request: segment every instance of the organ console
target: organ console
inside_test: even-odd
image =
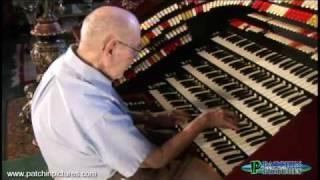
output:
[[[210,1],[192,0],[182,0],[163,3],[147,16],[141,17],[142,43],[142,49],[138,56],[123,78],[114,82],[116,88],[124,97],[129,94],[143,94],[137,98],[124,98],[130,109],[137,111],[141,110],[159,111],[177,109],[185,110],[194,117],[209,108],[220,106],[226,107],[235,113],[240,119],[239,125],[240,130],[236,132],[226,129],[215,128],[204,131],[194,141],[199,156],[226,179],[317,179],[316,150],[316,113],[315,106],[318,94],[318,70],[317,66],[318,56],[317,14],[318,0],[214,0]],[[312,170],[303,175],[289,176],[255,176],[241,171],[240,166],[257,157],[261,160],[297,160],[307,163],[312,166]],[[300,133],[305,139],[298,138]],[[178,129],[185,127],[181,125]]]
[[[124,98],[130,110],[143,111],[147,109],[154,112],[166,110],[178,109],[186,111],[194,117],[209,108],[220,106],[226,107],[235,113],[240,120],[239,124],[240,130],[236,132],[226,129],[215,128],[204,131],[194,141],[199,156],[222,176],[228,179],[317,179],[318,168],[316,161],[317,157],[316,134],[317,130],[316,109],[318,90],[318,46],[317,22],[318,1],[313,0],[182,0],[159,3],[153,7],[152,13],[140,15],[142,35],[141,41],[142,49],[138,56],[122,78],[114,82],[116,88]],[[312,170],[302,175],[291,176],[277,175],[255,176],[240,170],[241,166],[250,160],[299,160],[312,166]],[[178,129],[184,128],[182,124]]]

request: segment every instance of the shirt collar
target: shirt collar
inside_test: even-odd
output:
[[[99,71],[86,63],[75,53],[77,46],[76,44],[71,44],[73,45],[70,45],[65,55],[67,57],[65,58],[64,58],[68,64],[86,80],[94,84],[99,84],[103,85],[112,86],[112,83],[110,79],[109,79]]]

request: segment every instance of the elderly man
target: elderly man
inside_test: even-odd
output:
[[[119,8],[105,6],[95,10],[85,18],[81,30],[81,37],[79,45],[71,45],[67,52],[54,61],[47,70],[35,92],[32,104],[32,122],[35,136],[43,156],[51,172],[64,172],[58,176],[86,176],[85,172],[90,173],[96,173],[96,179],[120,179],[124,177],[132,179],[216,179],[220,178],[213,170],[200,161],[193,158],[179,162],[174,160],[193,140],[200,132],[207,128],[218,127],[237,129],[234,114],[220,109],[211,109],[196,118],[183,130],[160,146],[153,145],[135,126],[136,123],[156,124],[160,122],[164,125],[188,119],[188,115],[179,111],[174,111],[170,115],[166,113],[154,114],[129,113],[123,102],[112,86],[112,81],[123,76],[124,72],[132,62],[138,51],[140,40],[140,29],[139,23],[135,16],[129,12]]]

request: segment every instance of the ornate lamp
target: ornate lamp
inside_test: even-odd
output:
[[[44,0],[40,3],[42,6],[43,12],[41,16],[36,19],[36,23],[31,31],[31,35],[36,39],[35,43],[33,45],[31,52],[31,58],[32,62],[36,65],[37,74],[36,83],[32,83],[25,86],[24,90],[27,96],[28,101],[26,105],[22,108],[22,112],[20,112],[19,116],[22,122],[31,122],[30,110],[31,108],[31,101],[33,93],[43,74],[51,63],[68,48],[65,43],[61,36],[64,32],[57,19],[54,13],[56,1],[52,0]],[[62,7],[63,8],[61,0],[58,0],[60,11]],[[27,128],[28,131],[31,128]]]
[[[122,0],[121,5],[122,7],[128,10],[134,11],[143,1],[144,0]]]

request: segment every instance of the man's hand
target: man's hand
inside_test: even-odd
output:
[[[204,128],[215,128],[213,127],[222,128],[229,128],[234,130],[238,130],[237,123],[238,125],[238,119],[233,112],[223,109],[219,107],[220,108],[215,108],[209,109],[205,112],[198,116],[204,123]]]
[[[190,115],[183,111],[179,110],[174,110],[172,111],[167,111],[155,113],[150,114],[150,118],[148,120],[147,125],[148,125],[155,128],[174,128],[176,124],[182,124],[186,123],[191,119]]]
[[[186,147],[190,145],[196,136],[204,130],[204,129],[217,127],[220,128],[230,128],[238,131],[237,123],[237,119],[235,115],[231,112],[220,108],[212,108],[214,109],[209,109],[201,114],[196,118],[186,125],[183,130],[178,133],[162,145],[150,153],[144,161],[141,167],[154,168],[160,168],[166,165],[180,154]],[[170,115],[176,119],[180,119],[184,120],[183,116],[186,117],[186,113],[172,112],[175,115]],[[159,121],[162,120],[169,118],[160,118],[161,116],[159,116]],[[162,117],[163,116],[168,116],[168,114],[162,113]],[[176,121],[170,121],[173,122],[178,122]]]

